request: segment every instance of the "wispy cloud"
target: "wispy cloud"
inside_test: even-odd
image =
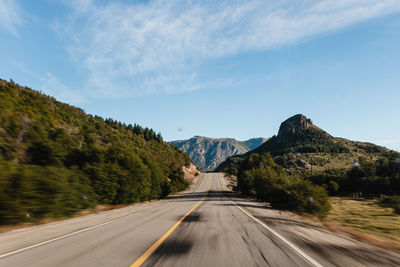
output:
[[[197,78],[199,64],[212,60],[233,56],[241,53],[265,51],[301,42],[322,34],[330,33],[366,20],[400,11],[400,0],[310,0],[304,1],[282,0],[251,0],[201,1],[155,0],[147,2],[123,3],[96,2],[88,0],[75,0],[70,5],[73,10],[68,23],[58,23],[60,32],[64,32],[68,38],[69,51],[79,65],[88,73],[87,88],[101,94],[114,95],[195,90],[210,85]]]
[[[58,80],[54,75],[50,73],[46,73],[46,74],[42,79],[41,77],[42,84],[41,89],[42,87],[43,92],[50,95],[55,97],[58,100],[73,104],[79,104],[87,101],[87,97],[81,92],[78,92],[71,89],[67,86]]]
[[[18,32],[17,28],[23,24],[22,13],[20,8],[16,2],[15,0],[1,0],[0,3],[0,27],[1,29],[10,33],[16,37],[18,37]]]

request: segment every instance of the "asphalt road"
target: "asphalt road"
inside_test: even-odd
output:
[[[142,264],[142,266],[400,266],[400,255],[361,243],[347,236],[331,232],[268,208],[264,204],[236,196],[227,188],[225,179],[221,174],[211,173],[200,176],[190,190],[164,200],[141,204],[122,209],[25,229],[16,230],[0,234],[0,266],[128,266]]]

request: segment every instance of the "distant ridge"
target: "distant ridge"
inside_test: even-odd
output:
[[[173,141],[170,143],[177,146],[189,154],[190,157],[194,164],[199,167],[200,170],[205,171],[213,171],[218,165],[229,157],[246,153],[247,152],[256,148],[269,139],[260,137],[258,138],[253,138],[246,141],[239,141],[232,138],[212,138],[200,136],[195,136],[186,140]]]

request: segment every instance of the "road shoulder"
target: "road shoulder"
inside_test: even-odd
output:
[[[400,258],[399,254],[369,244],[363,243],[353,238],[349,234],[342,232],[335,232],[331,231],[318,222],[312,222],[290,212],[276,210],[268,207],[266,203],[259,202],[250,198],[245,198],[233,192],[227,185],[226,177],[224,177],[225,184],[221,185],[225,191],[225,195],[239,206],[274,230],[294,244],[299,247],[318,261],[324,263],[323,265],[328,265],[332,264],[342,266],[377,265],[400,266]]]

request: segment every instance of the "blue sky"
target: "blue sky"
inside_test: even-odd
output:
[[[355,140],[374,142],[400,151],[400,0],[305,0],[193,1],[165,0],[143,1],[37,0],[33,1],[11,0],[0,0],[0,78],[14,81],[53,96],[60,100],[80,107],[89,113],[112,118],[128,123],[138,123],[161,132],[166,140],[184,139],[196,135],[216,137],[231,137],[241,140],[261,136],[269,137],[277,133],[280,122],[295,114],[302,113],[309,117],[319,126],[333,135]]]

